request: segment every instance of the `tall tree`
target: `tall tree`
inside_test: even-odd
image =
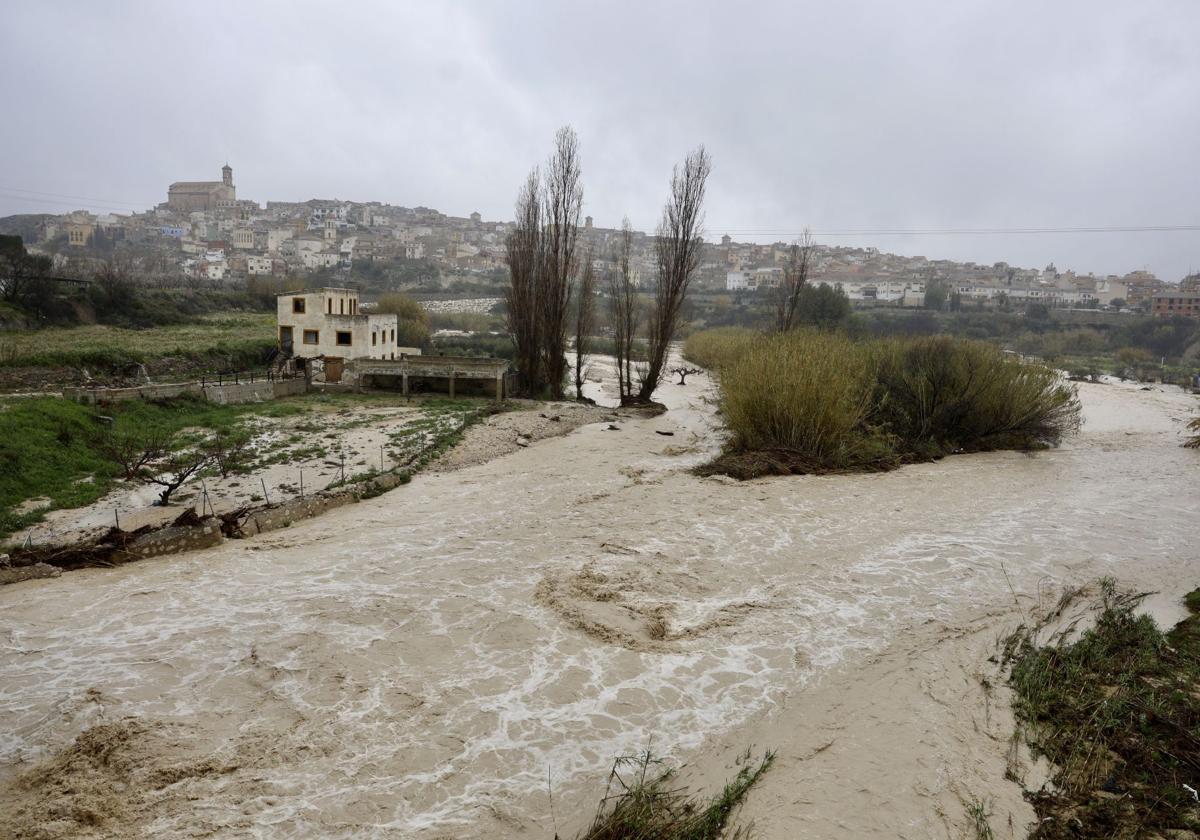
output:
[[[584,262],[580,274],[579,286],[576,298],[575,347],[576,352],[574,374],[576,397],[579,401],[583,399],[582,393],[585,369],[585,360],[590,348],[590,340],[594,326],[595,279],[594,274],[594,254],[590,244],[584,255]]]
[[[537,168],[530,173],[516,203],[516,223],[506,242],[511,285],[506,296],[509,328],[515,344],[515,359],[522,375],[524,392],[533,396],[547,391],[552,398],[561,400],[567,375],[566,344],[572,286],[578,267],[576,252],[583,197],[577,135],[568,125],[557,132],[555,152],[548,163],[544,182]]]
[[[703,203],[707,178],[711,169],[711,160],[701,145],[686,157],[682,167],[676,166],[672,176],[670,198],[666,204],[657,230],[656,251],[658,271],[653,305],[647,328],[647,362],[639,371],[640,387],[638,401],[648,402],[662,378],[669,351],[678,323],[679,311],[685,299],[691,279],[699,264],[702,252]]]
[[[0,235],[0,295],[4,300],[21,305],[36,297],[40,287],[46,283],[45,276],[50,271],[52,264],[51,258],[43,255],[31,254],[25,249],[22,238],[18,236]]]
[[[510,276],[510,285],[506,295],[508,327],[515,346],[514,360],[521,375],[522,389],[528,394],[536,393],[541,377],[541,350],[539,330],[540,323],[537,293],[541,254],[540,242],[542,225],[540,176],[536,167],[529,175],[517,198],[515,224],[506,241],[506,253]]]
[[[810,231],[806,228],[800,238],[791,245],[780,283],[773,291],[773,301],[775,313],[775,327],[777,332],[787,332],[797,325],[797,313],[802,291],[806,287],[815,246]]]
[[[568,317],[574,277],[578,269],[576,251],[583,196],[577,134],[567,125],[556,133],[556,149],[548,164],[544,188],[541,275],[538,289],[543,379],[552,399],[562,399],[567,370],[566,350]]]
[[[632,226],[627,216],[622,223],[622,228],[615,257],[616,271],[609,273],[609,305],[613,331],[615,364],[617,369],[620,402],[624,403],[633,397],[633,347],[639,323],[639,315],[637,303],[637,292],[632,275]]]

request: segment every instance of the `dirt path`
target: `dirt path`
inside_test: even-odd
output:
[[[1005,767],[1002,695],[982,689],[979,660],[1011,618],[1014,589],[1029,603],[1041,589],[1111,573],[1170,597],[1195,586],[1200,564],[1189,529],[1200,507],[1200,455],[1177,448],[1182,421],[1195,399],[1119,386],[1084,386],[1085,432],[1061,450],[1030,457],[1011,452],[956,458],[881,475],[768,479],[739,485],[686,473],[718,445],[707,377],[661,391],[672,410],[662,417],[593,424],[479,465],[417,478],[405,488],[280,532],[194,554],[9,586],[0,592],[0,809],[26,821],[67,813],[45,836],[87,836],[68,815],[86,798],[107,830],[128,836],[549,837],[555,829],[545,789],[551,775],[559,832],[569,837],[590,809],[613,756],[647,746],[685,763],[699,782],[724,778],[736,752],[751,744],[780,749],[780,761],[746,805],[762,837],[958,837],[965,827],[964,798],[990,799],[996,836],[1017,836],[1027,814],[1014,786],[994,783]],[[79,733],[102,724],[103,745],[71,745]]]

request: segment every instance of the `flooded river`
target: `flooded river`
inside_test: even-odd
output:
[[[123,837],[543,837],[574,832],[600,792],[612,757],[645,748],[694,765],[697,779],[720,780],[744,745],[777,746],[782,758],[748,808],[763,836],[953,836],[938,787],[954,788],[959,761],[990,774],[993,718],[938,741],[969,715],[952,708],[966,678],[946,665],[957,639],[994,637],[1016,603],[1029,605],[1054,587],[1111,574],[1137,587],[1159,589],[1163,618],[1174,617],[1174,598],[1200,583],[1200,452],[1179,449],[1184,419],[1198,402],[1178,391],[1142,391],[1130,385],[1083,385],[1084,430],[1055,452],[964,456],[878,475],[780,478],[737,484],[687,473],[719,444],[707,376],[661,389],[672,410],[662,417],[593,425],[479,466],[421,477],[394,492],[269,535],[186,555],[0,588],[0,783],[9,806],[29,808],[38,794],[14,785],[18,773],[70,746],[80,731],[106,723],[123,759],[112,773],[59,761],[45,781],[68,778],[66,797],[89,797]]]

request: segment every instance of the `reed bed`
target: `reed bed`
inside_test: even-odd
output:
[[[1080,408],[1074,388],[1045,366],[1027,364],[987,343],[940,336],[855,342],[838,333],[805,331],[769,336],[743,331],[722,331],[720,335],[694,335],[684,353],[699,363],[705,358],[720,375],[720,409],[731,435],[724,454],[700,472],[721,472],[745,479],[756,475],[884,469],[954,453],[1009,449],[1028,450],[1057,445],[1065,435],[1078,428]]]

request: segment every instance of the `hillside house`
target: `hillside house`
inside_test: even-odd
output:
[[[357,290],[342,288],[323,288],[301,292],[288,292],[277,296],[278,347],[300,360],[324,359],[326,381],[340,381],[343,362],[355,359],[396,359],[406,355],[420,355],[420,348],[397,346],[398,315],[392,314],[367,314],[359,312],[359,294]]]

